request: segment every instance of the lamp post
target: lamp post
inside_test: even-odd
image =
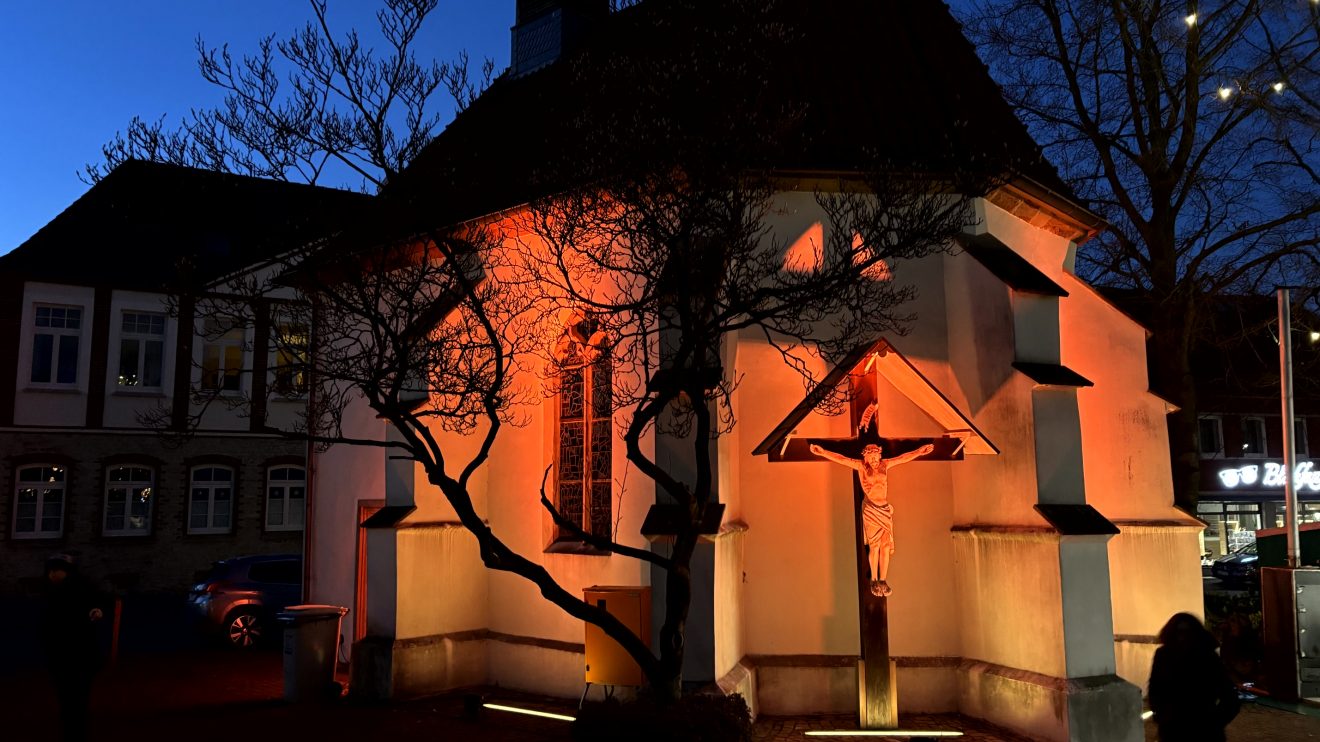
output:
[[[1277,291],[1280,329],[1280,364],[1283,429],[1283,458],[1287,538],[1287,565],[1291,568],[1301,567],[1298,519],[1298,507],[1294,477],[1296,466],[1296,452],[1293,379],[1292,371],[1291,310],[1289,287],[1279,287]]]

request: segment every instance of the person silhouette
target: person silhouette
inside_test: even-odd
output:
[[[1224,742],[1226,735],[1225,729],[1239,711],[1240,703],[1237,692],[1217,651],[1217,642],[1197,617],[1186,613],[1177,613],[1169,620],[1159,633],[1160,646],[1154,656],[1148,689],[1148,697],[1161,742]]]
[[[67,554],[56,554],[45,561],[45,604],[40,629],[41,639],[58,702],[62,737],[67,742],[80,742],[86,739],[92,683],[101,662],[95,626],[103,617],[99,593],[77,571],[73,557]]]

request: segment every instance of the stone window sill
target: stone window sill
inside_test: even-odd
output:
[[[611,556],[612,552],[594,547],[582,541],[565,538],[561,538],[552,542],[544,549],[544,553],[551,554],[570,554],[586,556]]]
[[[130,398],[149,398],[164,399],[168,397],[162,390],[146,390],[116,389],[111,396]]]

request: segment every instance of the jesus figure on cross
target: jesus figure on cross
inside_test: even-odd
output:
[[[931,453],[935,450],[933,445],[927,444],[913,451],[887,459],[882,458],[883,450],[878,444],[868,444],[863,448],[861,460],[853,459],[827,450],[812,443],[808,449],[813,454],[856,470],[860,486],[864,495],[861,511],[864,540],[867,547],[870,570],[870,589],[873,595],[884,598],[893,592],[886,581],[890,559],[895,549],[893,534],[893,506],[888,500],[888,469]]]

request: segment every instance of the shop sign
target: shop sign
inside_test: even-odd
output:
[[[1268,462],[1261,465],[1248,465],[1223,469],[1218,472],[1219,479],[1226,488],[1235,488],[1239,486],[1259,486],[1267,488],[1283,488],[1285,484],[1285,469],[1281,463]],[[1314,461],[1302,461],[1295,466],[1293,477],[1294,488],[1299,491],[1305,489],[1320,492],[1320,470],[1315,469]]]

